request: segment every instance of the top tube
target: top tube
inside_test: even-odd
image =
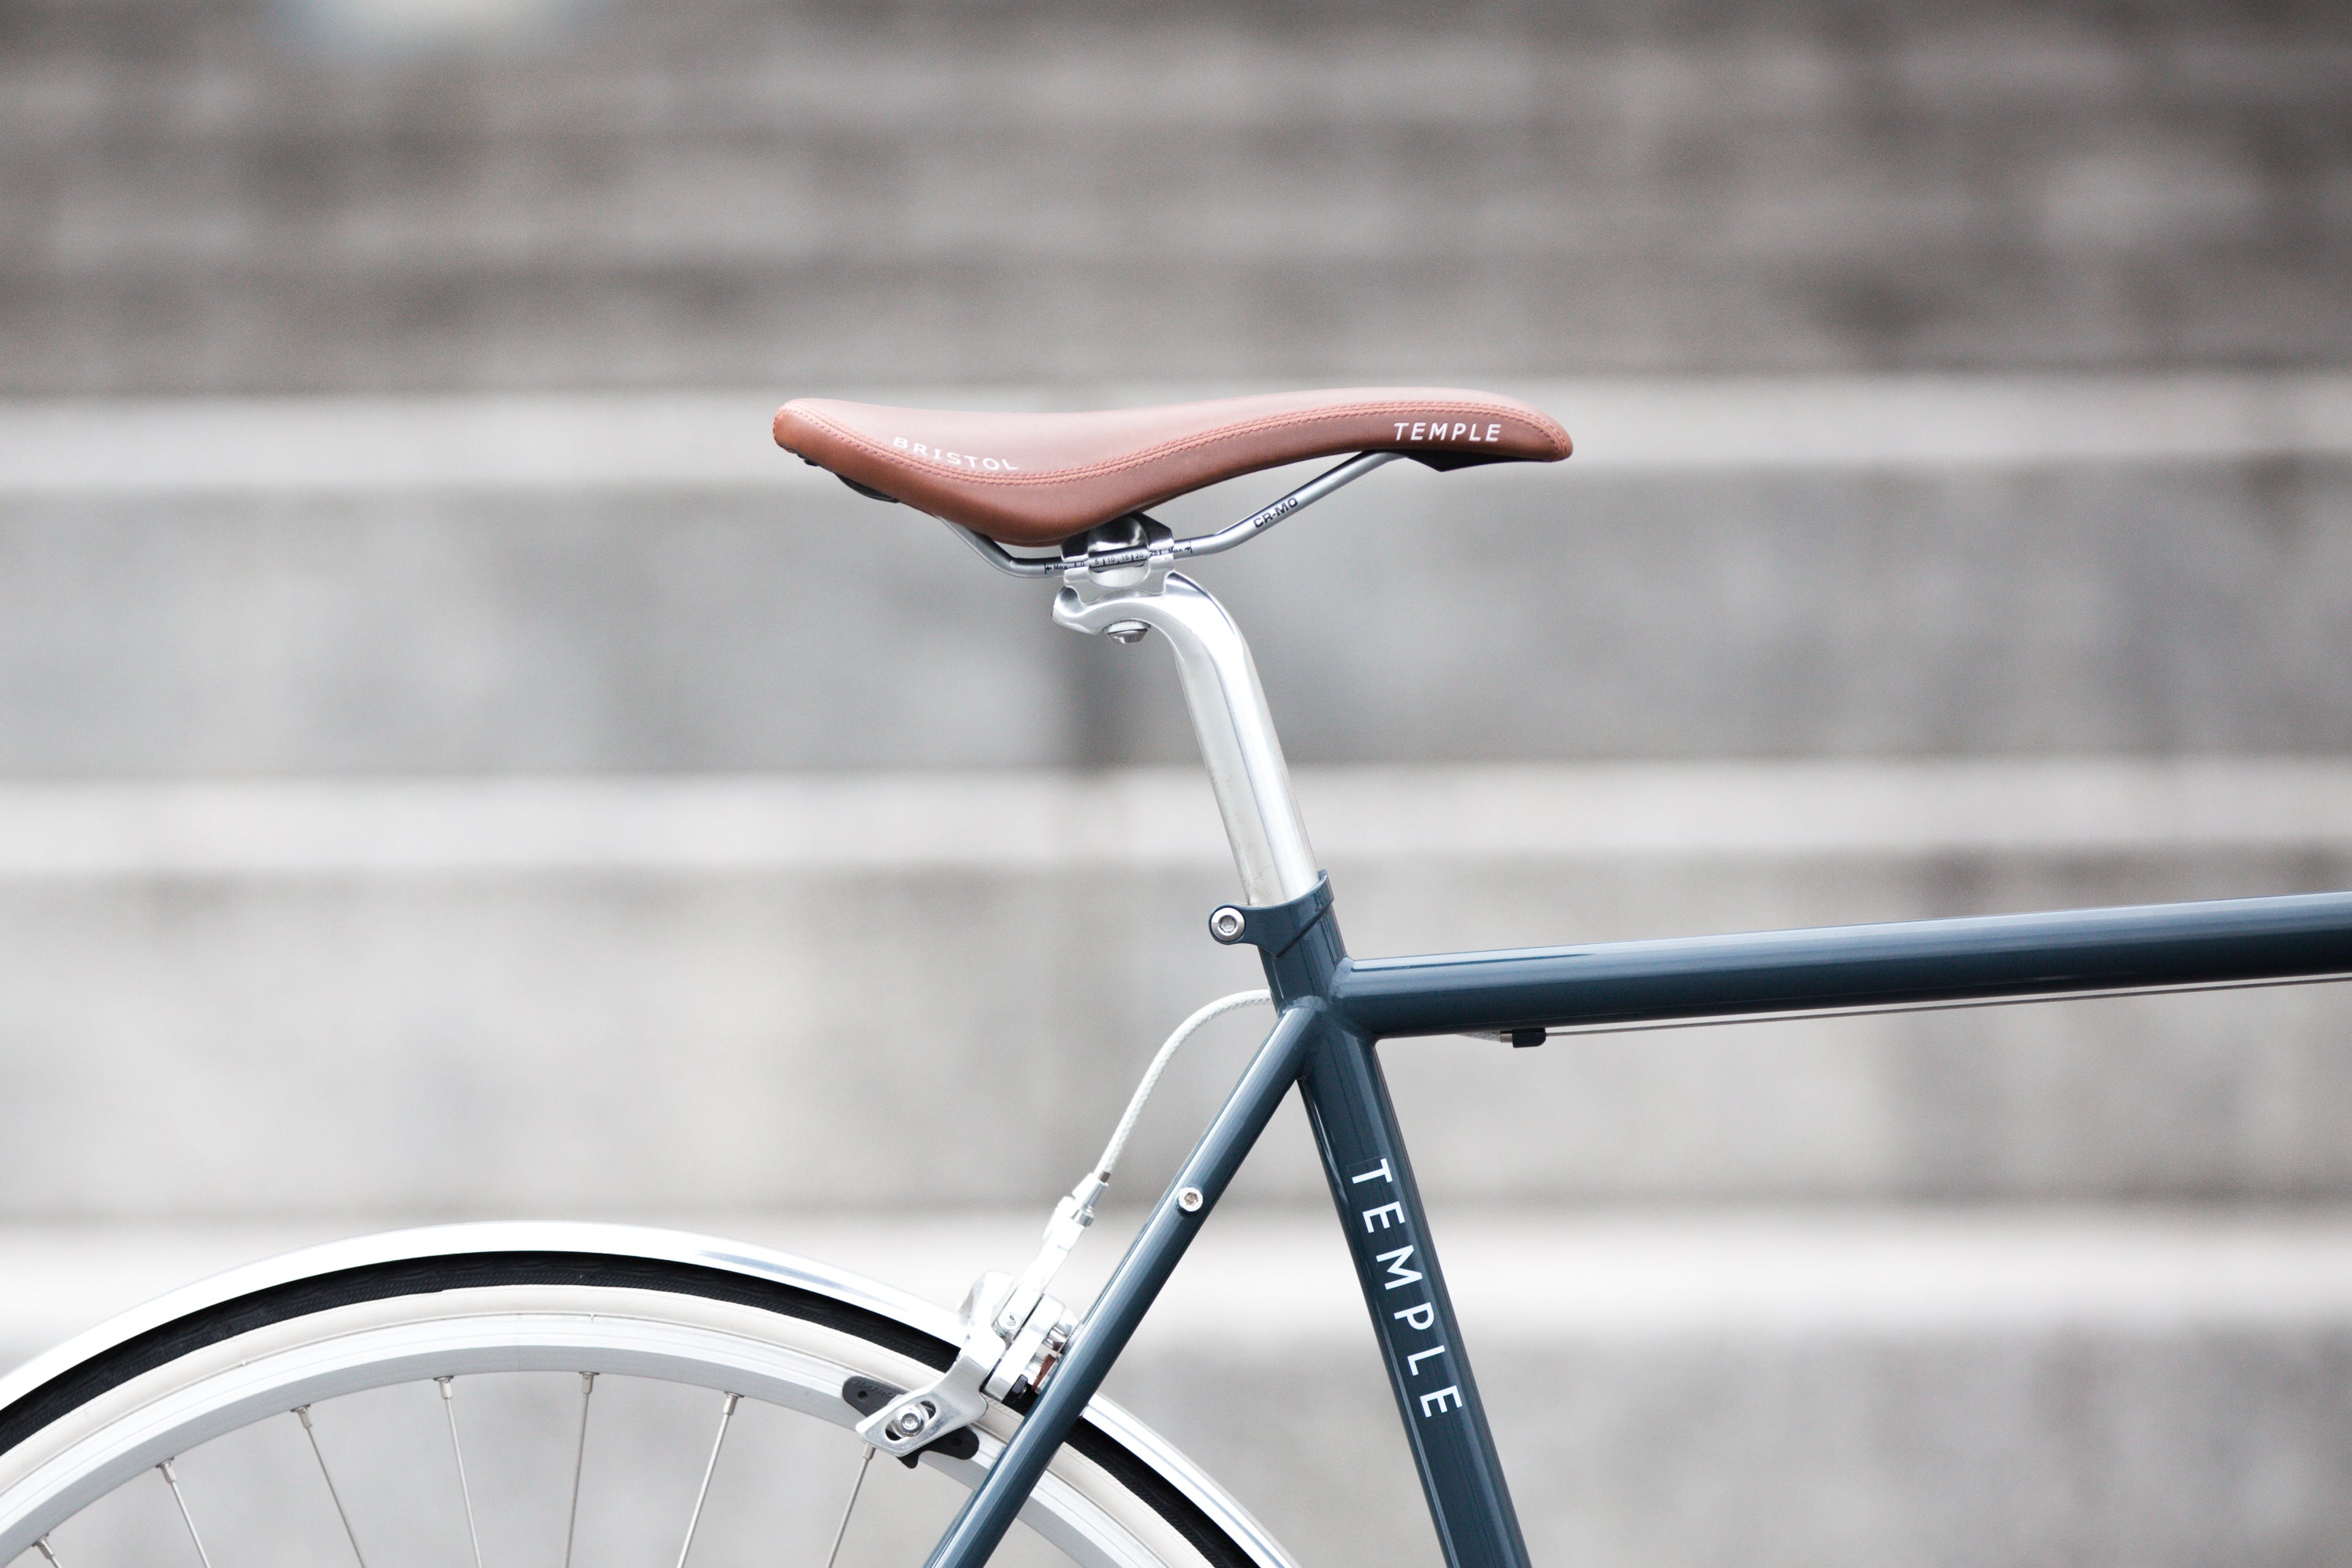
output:
[[[1331,995],[1344,1015],[1372,1037],[1626,1026],[1656,1022],[2021,1001],[2133,991],[2352,977],[2352,893],[2332,893],[1788,931],[1685,939],[1351,961],[1334,976]]]

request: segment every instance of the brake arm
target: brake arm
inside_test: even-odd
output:
[[[856,1425],[859,1436],[875,1447],[903,1460],[981,1419],[991,1399],[1007,1400],[1036,1386],[1062,1354],[1076,1323],[1062,1302],[1032,1289],[1028,1306],[1007,1332],[998,1329],[1017,1286],[1007,1276],[991,1271],[976,1281],[965,1303],[965,1336],[953,1363],[929,1384],[904,1394]]]
[[[1002,1274],[983,1274],[966,1300],[964,1340],[952,1364],[929,1385],[905,1393],[856,1426],[860,1437],[879,1450],[901,1458],[978,1420],[987,1409],[985,1384],[1008,1347],[994,1331],[994,1318],[1013,1282]]]

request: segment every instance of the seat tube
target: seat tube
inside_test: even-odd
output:
[[[1373,1043],[1331,1013],[1320,1015],[1299,1084],[1449,1568],[1528,1568],[1527,1551],[1440,1268]],[[1278,1006],[1309,996],[1326,997],[1343,951],[1327,908],[1308,904],[1322,887],[1253,659],[1239,630],[1214,598],[1181,574],[1153,583],[1140,574],[1130,588],[1105,589],[1069,576],[1055,605],[1055,620],[1076,631],[1101,633],[1138,623],[1162,632],[1174,649],[1187,702],[1249,904],[1291,907],[1307,927],[1285,949],[1265,952],[1268,979]]]
[[[1325,1029],[1300,1080],[1301,1091],[1448,1568],[1528,1568],[1527,1550],[1448,1293],[1373,1042],[1336,1021]]]

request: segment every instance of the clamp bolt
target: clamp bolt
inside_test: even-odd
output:
[[[1197,1187],[1186,1186],[1179,1190],[1177,1196],[1178,1206],[1185,1213],[1196,1213],[1202,1207],[1204,1200],[1202,1193]]]
[[[922,1431],[929,1422],[922,1407],[909,1407],[896,1417],[892,1424],[901,1437],[912,1436]]]
[[[1214,910],[1209,918],[1210,932],[1220,943],[1230,944],[1239,940],[1244,932],[1246,921],[1242,910],[1233,906],[1223,906]]]

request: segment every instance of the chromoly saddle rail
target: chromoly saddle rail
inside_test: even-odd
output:
[[[1141,564],[1162,565],[1228,551],[1261,534],[1274,525],[1404,453],[1378,451],[1360,453],[1300,486],[1272,503],[1213,533],[1160,541],[1118,552],[1091,552],[1082,563],[1096,571]],[[1067,555],[1035,557],[1015,555],[995,541],[976,531],[950,522],[949,526],[996,570],[1019,578],[1042,579],[1057,575],[1080,563]]]

